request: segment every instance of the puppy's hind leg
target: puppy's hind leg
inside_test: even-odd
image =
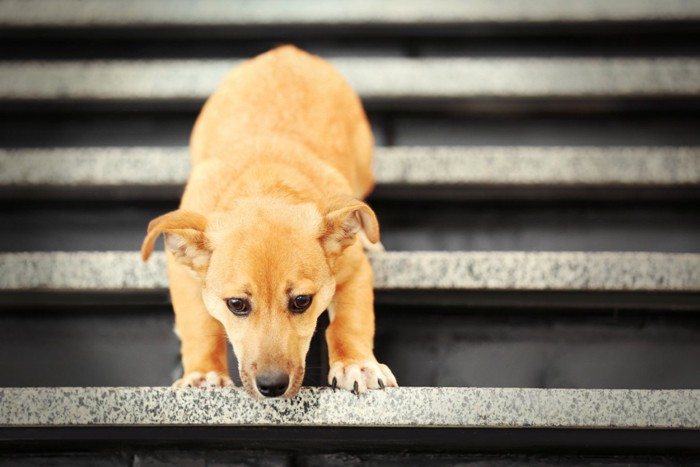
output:
[[[386,250],[381,242],[373,243],[369,240],[364,230],[361,229],[357,234],[358,237],[364,251],[370,254],[382,253]]]
[[[225,333],[221,324],[207,313],[201,297],[201,289],[199,283],[185,266],[179,264],[172,258],[172,254],[167,252],[167,261],[171,298],[175,314],[176,332],[181,341],[181,353],[184,372],[183,376],[172,385],[176,387],[217,387],[234,386],[228,371],[227,354],[227,343]]]

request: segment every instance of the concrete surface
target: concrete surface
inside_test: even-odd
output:
[[[587,252],[388,252],[371,257],[375,278],[375,289],[492,290],[610,291],[675,291],[700,292],[700,254],[692,254]],[[11,291],[43,290],[64,291],[129,291],[167,288],[164,253],[156,252],[147,264],[142,262],[137,252],[48,252],[0,254],[0,290]]]
[[[412,99],[547,98],[580,98],[687,97],[700,95],[700,60],[693,58],[613,58],[607,59],[577,58],[339,58],[331,60],[363,99],[387,100]],[[41,61],[7,62],[0,64],[0,99],[31,100],[127,100],[132,101],[203,100],[213,91],[229,70],[239,62],[235,60],[193,60],[105,61]]]
[[[202,0],[195,2],[184,0],[151,0],[146,2],[135,0],[6,0],[0,3],[0,26],[101,27],[128,26],[156,27],[161,26],[217,26],[284,25],[295,24],[313,26],[320,24],[329,25],[368,24],[397,25],[497,23],[520,22],[530,23],[549,22],[664,21],[700,18],[700,6],[692,0],[638,1],[620,0],[613,2],[602,0],[586,0],[572,4],[555,0],[532,0],[525,3],[515,0],[498,1],[480,0],[465,2],[458,0],[443,0],[438,9],[433,2],[424,0],[405,2],[393,0],[379,3],[369,0],[353,1],[349,5],[317,0],[290,3],[281,0],[261,2]]]
[[[645,390],[589,390],[497,388],[403,388],[372,391],[359,397],[348,391],[334,391],[329,388],[304,388],[297,397],[289,400],[255,401],[240,388],[216,389],[124,388],[0,388],[0,426],[16,426],[117,425],[124,426],[157,425],[257,425],[319,426],[483,427],[614,428],[677,428],[700,429],[700,390],[651,391]]]
[[[515,185],[700,185],[700,148],[692,147],[504,147],[378,147],[375,153],[374,173],[378,184],[435,185],[461,185],[478,184]],[[30,186],[34,185],[57,186],[179,185],[186,182],[190,167],[187,148],[143,147],[72,147],[74,148],[0,150],[0,186]]]

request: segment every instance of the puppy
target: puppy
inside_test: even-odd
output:
[[[332,386],[358,392],[398,385],[390,369],[374,357],[373,273],[362,244],[379,244],[379,226],[374,212],[357,198],[364,198],[375,186],[371,170],[373,143],[371,131],[360,101],[341,75],[327,62],[291,46],[283,46],[249,60],[232,70],[205,104],[195,124],[191,138],[192,171],[178,209],[152,220],[141,250],[143,261],[147,260],[160,233],[164,234],[171,295],[181,347],[184,375],[174,386],[232,386],[227,367],[226,336],[232,342],[244,388],[254,397],[291,397],[299,391],[305,373],[305,359],[319,316],[328,309],[330,324],[326,332],[330,367],[328,381]]]

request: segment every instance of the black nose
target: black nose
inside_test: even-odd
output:
[[[270,372],[261,374],[256,377],[256,382],[259,392],[266,397],[276,397],[284,394],[289,384],[289,378],[288,374],[280,372]]]

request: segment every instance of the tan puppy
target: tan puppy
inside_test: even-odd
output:
[[[371,166],[373,143],[368,121],[356,94],[331,64],[291,46],[282,46],[235,67],[205,104],[191,136],[192,171],[179,208],[152,221],[142,247],[142,259],[147,260],[160,233],[164,233],[171,295],[181,342],[184,376],[175,386],[231,386],[226,360],[226,335],[231,342],[239,362],[241,381],[253,397],[289,397],[297,394],[304,375],[305,359],[319,316],[328,308],[331,322],[326,333],[330,363],[329,384],[357,392],[398,384],[388,367],[377,362],[374,353],[373,272],[358,237],[365,235],[371,243],[379,242],[379,227],[374,212],[360,200],[374,188]]]

